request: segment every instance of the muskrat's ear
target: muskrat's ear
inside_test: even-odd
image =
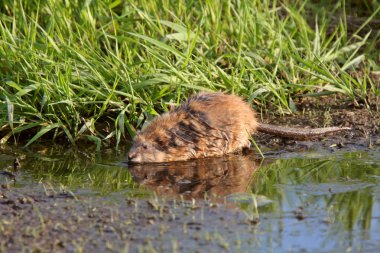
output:
[[[170,105],[169,106],[169,111],[174,111],[177,107],[178,106],[172,104]]]

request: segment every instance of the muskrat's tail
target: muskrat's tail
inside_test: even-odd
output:
[[[260,123],[259,123],[257,127],[257,131],[274,135],[276,136],[285,137],[298,140],[303,140],[315,138],[325,136],[332,133],[350,130],[352,129],[348,127],[332,127],[320,128],[308,129],[294,128],[277,126],[268,124]]]

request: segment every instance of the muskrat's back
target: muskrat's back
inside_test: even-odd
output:
[[[248,104],[238,97],[221,93],[200,93],[191,97],[185,102],[178,107],[154,119],[136,135],[133,145],[129,152],[129,160],[132,162],[144,163],[142,162],[162,162],[184,160],[212,156],[219,156],[239,150],[250,145],[249,138],[256,128],[257,124],[255,113]]]

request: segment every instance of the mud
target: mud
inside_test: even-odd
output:
[[[375,147],[380,146],[380,98],[374,97],[367,98],[365,102],[355,101],[357,102],[346,101],[332,97],[322,97],[318,99],[312,98],[302,98],[294,102],[297,111],[291,115],[280,117],[277,115],[265,114],[261,117],[263,122],[278,125],[305,128],[312,128],[334,126],[341,126],[353,128],[352,130],[343,133],[339,133],[310,141],[296,141],[289,139],[278,138],[260,133],[257,134],[255,139],[260,147],[266,150],[296,151],[313,149],[316,150],[328,150],[332,151],[339,150],[345,151],[362,150],[367,150]]]
[[[34,193],[30,193],[26,190],[12,190],[2,192],[0,202],[0,252],[156,252],[155,249],[161,252],[195,252],[200,246],[202,251],[223,248],[230,251],[239,243],[235,231],[250,231],[254,229],[254,225],[242,213],[206,202],[198,202],[194,203],[169,201],[155,199],[145,200],[120,198],[116,201],[102,198],[88,198],[76,197],[67,193],[60,193],[49,195],[44,194],[40,189],[33,189]],[[234,217],[233,224],[223,217]],[[224,238],[218,238],[218,234]]]

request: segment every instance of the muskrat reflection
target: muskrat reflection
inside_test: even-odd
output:
[[[209,196],[225,196],[234,193],[242,193],[248,191],[253,174],[257,168],[256,163],[250,155],[232,155],[221,158],[217,158],[199,159],[190,161],[170,163],[162,165],[154,164],[141,164],[135,165],[130,168],[131,173],[135,180],[142,185],[154,191],[159,195],[171,196],[178,195],[182,195],[186,198],[203,198],[206,194]]]

